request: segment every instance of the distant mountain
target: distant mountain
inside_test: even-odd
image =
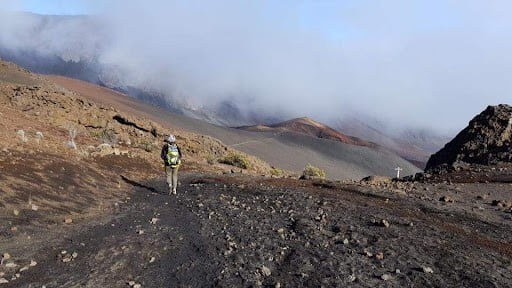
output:
[[[323,139],[328,139],[338,141],[342,143],[359,146],[375,146],[375,144],[365,141],[359,138],[346,135],[328,126],[307,117],[298,118],[275,124],[267,125],[243,126],[237,128],[249,131],[262,132],[292,132],[306,135]]]
[[[444,146],[451,138],[443,136],[430,131],[419,129],[410,129],[399,131],[392,131],[386,127],[377,127],[378,123],[372,124],[368,119],[364,120],[357,119],[353,117],[349,117],[344,119],[331,121],[334,128],[339,131],[377,144],[387,148],[419,167],[424,168],[430,156]]]

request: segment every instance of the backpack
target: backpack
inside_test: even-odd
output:
[[[180,163],[178,146],[175,144],[170,144],[168,145],[167,158],[167,163],[173,168],[177,167]]]

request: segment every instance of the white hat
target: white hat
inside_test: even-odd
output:
[[[171,134],[171,136],[170,134],[167,140],[169,143],[174,143],[176,140],[175,136]]]

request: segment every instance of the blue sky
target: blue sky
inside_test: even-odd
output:
[[[90,2],[94,1],[80,0],[17,0],[18,4],[14,4],[16,10],[27,11],[39,14],[58,15],[68,15],[87,14],[92,12]]]

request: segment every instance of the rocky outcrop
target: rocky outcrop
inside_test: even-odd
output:
[[[442,149],[430,157],[428,162],[425,171],[438,172],[448,171],[473,164],[486,165],[496,164],[502,162],[512,162],[512,106],[502,104],[497,106],[488,106],[487,109],[470,121],[469,125],[463,130],[450,142]]]

